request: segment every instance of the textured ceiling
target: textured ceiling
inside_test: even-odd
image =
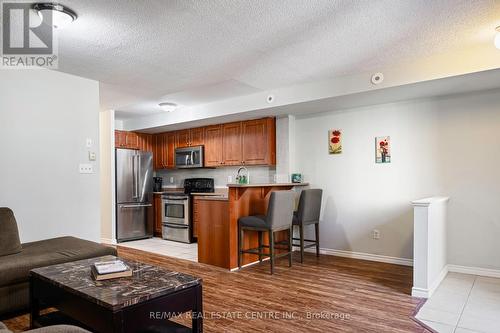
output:
[[[210,0],[120,0],[64,0],[63,4],[68,6],[78,13],[79,19],[61,31],[59,37],[59,70],[101,82],[101,106],[133,115],[158,112],[157,103],[166,100],[188,105],[212,102],[216,100],[294,84],[375,70],[429,56],[475,46],[479,43],[489,43],[495,26],[500,24],[500,0],[494,0],[306,0]],[[492,30],[490,34],[481,33]]]

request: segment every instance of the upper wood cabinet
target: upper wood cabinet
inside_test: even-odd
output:
[[[276,163],[275,148],[275,118],[263,118],[265,119],[260,119],[242,122],[242,164],[247,165],[273,165]]]
[[[175,168],[175,148],[204,145],[204,166],[211,167],[249,165],[276,165],[275,118],[265,118],[254,120],[222,124],[203,127],[156,134],[154,136],[154,161],[155,169]],[[139,133],[139,146],[143,139]]]
[[[193,146],[204,145],[204,128],[196,128],[192,129],[181,130],[176,132],[176,143],[178,148]]]
[[[204,145],[205,138],[204,140],[204,138],[205,132],[203,127],[198,128],[190,129],[190,146],[197,146]]]
[[[214,125],[205,127],[204,152],[205,166],[210,167],[214,167],[221,166],[223,161],[222,158],[222,125]]]
[[[139,133],[127,131],[115,130],[115,147],[118,148],[136,149],[143,150],[152,151],[152,136],[148,134]]]
[[[175,132],[168,132],[154,135],[154,165],[155,169],[175,168],[175,152],[177,137]]]
[[[176,146],[180,148],[187,147],[190,145],[190,130],[188,129],[184,130],[178,131],[176,133]]]
[[[141,133],[137,133],[138,139],[138,149],[140,150],[153,152],[153,135],[149,134]]]
[[[115,130],[115,147],[118,148],[126,148],[126,131]]]
[[[237,122],[235,123],[222,124],[222,164],[227,166],[234,165],[239,165],[243,164],[242,143],[242,122]]]

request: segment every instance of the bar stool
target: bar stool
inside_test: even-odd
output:
[[[299,240],[300,244],[293,244],[293,246],[300,246],[300,262],[303,263],[304,253],[304,249],[309,247],[316,246],[316,255],[319,256],[319,221],[321,209],[322,193],[322,189],[309,189],[301,191],[298,208],[293,217],[293,226],[298,226],[300,238],[293,238],[294,241]],[[315,224],[315,240],[310,240],[304,239],[304,226]],[[312,243],[305,246],[304,242]]]
[[[275,191],[271,193],[268,208],[267,215],[248,216],[239,218],[238,223],[239,228],[238,237],[238,246],[239,250],[238,257],[238,267],[241,268],[242,260],[242,253],[249,253],[259,255],[259,261],[262,262],[262,256],[270,257],[271,274],[274,273],[275,258],[289,256],[289,268],[292,264],[292,235],[293,231],[292,224],[294,205],[295,192],[291,191]],[[247,249],[243,249],[244,230],[258,231],[259,237],[259,243],[257,248]],[[289,235],[288,240],[276,243],[274,233],[283,230],[289,230]],[[275,255],[275,245],[286,245],[287,252]],[[269,236],[269,246],[263,245],[263,232],[268,232]],[[269,253],[264,253],[263,248],[269,248]]]

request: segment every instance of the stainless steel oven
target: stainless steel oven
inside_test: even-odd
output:
[[[180,242],[191,243],[190,203],[190,197],[182,193],[176,194],[165,194],[162,198],[162,238],[164,239],[178,241]]]

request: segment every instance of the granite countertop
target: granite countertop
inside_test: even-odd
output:
[[[197,200],[217,201],[227,201],[229,200],[227,195],[211,195],[207,196],[199,195],[198,197],[197,195]]]
[[[233,183],[235,184],[227,184],[228,188],[235,187],[279,187],[298,186],[307,186],[310,184],[308,183],[257,183],[243,184],[239,184]]]
[[[176,292],[202,283],[201,278],[173,271],[160,267],[134,261],[118,258],[127,264],[133,271],[133,276],[115,279],[96,281],[91,277],[91,265],[96,262],[108,261],[117,259],[114,255],[95,258],[44,267],[31,270],[31,273],[39,278],[99,305],[115,311],[144,301]]]

